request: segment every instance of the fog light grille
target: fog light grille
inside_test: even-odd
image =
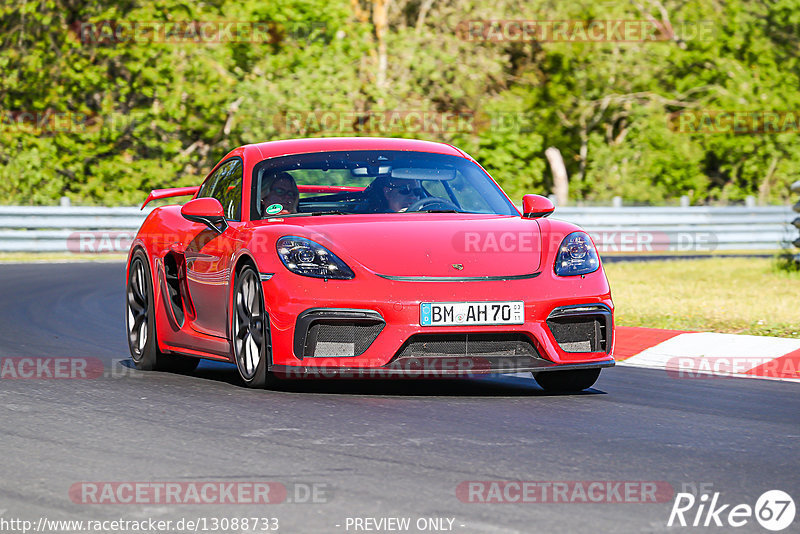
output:
[[[381,323],[365,324],[343,323],[339,322],[333,323],[317,322],[310,327],[307,334],[304,356],[317,357],[352,357],[361,355],[374,342],[384,325]]]
[[[560,348],[569,353],[592,352],[606,352],[608,346],[607,323],[604,315],[586,315],[568,316],[552,317],[547,320],[547,324]]]

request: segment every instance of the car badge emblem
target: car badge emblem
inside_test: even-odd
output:
[[[464,269],[464,268],[463,264],[452,264],[452,267],[455,269],[460,271]]]
[[[271,215],[277,214],[281,212],[283,210],[283,206],[280,204],[275,203],[277,204],[272,204],[266,208],[266,214]]]

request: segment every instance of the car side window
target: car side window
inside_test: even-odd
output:
[[[227,220],[239,221],[241,217],[242,185],[243,181],[243,165],[241,158],[234,158],[222,163],[212,175],[208,177],[201,187],[197,198],[208,197],[217,199],[223,207],[223,211]]]

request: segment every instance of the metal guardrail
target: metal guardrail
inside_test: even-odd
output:
[[[593,238],[600,252],[657,252],[662,251],[693,252],[707,252],[715,250],[777,250],[792,240],[792,208],[788,206],[761,207],[586,207],[582,208],[570,207],[557,208],[552,217],[574,223],[584,228]]]
[[[135,207],[46,207],[0,206],[0,252],[63,252],[86,253],[126,252],[138,229],[152,208],[141,210]]]
[[[552,218],[574,222],[590,233],[601,252],[657,252],[661,251],[700,252],[714,250],[777,250],[797,237],[792,222],[794,215],[791,206],[762,207],[558,207]],[[0,206],[0,252],[125,252],[149,210],[142,211],[134,207],[36,207]],[[800,218],[794,223],[800,226]]]
[[[800,194],[800,181],[797,181],[792,184],[791,188],[792,192]],[[791,223],[798,229],[800,229],[800,217],[796,217]],[[800,213],[800,200],[793,207],[793,211]],[[800,249],[800,238],[798,238],[793,241],[794,246]],[[795,262],[800,263],[800,253],[794,255]]]

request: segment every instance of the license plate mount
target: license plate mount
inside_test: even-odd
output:
[[[424,302],[420,304],[420,326],[475,326],[498,325],[517,325],[524,324],[524,301],[501,301],[499,302]]]

